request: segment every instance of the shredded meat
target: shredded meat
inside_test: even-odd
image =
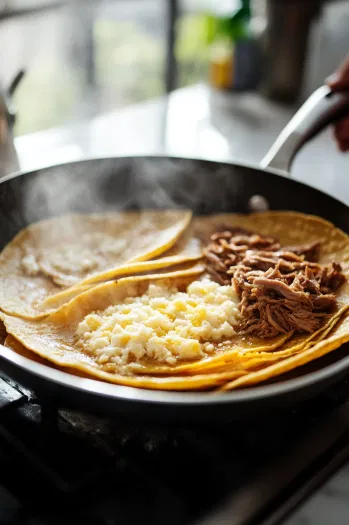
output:
[[[249,333],[265,338],[292,331],[312,333],[321,327],[324,319],[336,309],[336,298],[334,293],[346,280],[338,263],[323,265],[316,262],[319,253],[320,243],[314,242],[303,245],[282,247],[276,239],[252,233],[230,231],[226,229],[213,234],[205,251],[206,267],[212,278],[223,285],[234,284],[240,299],[239,307],[242,319],[237,329],[242,333]]]

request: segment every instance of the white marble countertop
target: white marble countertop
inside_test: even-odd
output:
[[[162,98],[109,114],[63,129],[55,129],[16,138],[15,144],[22,170],[29,170],[52,164],[90,157],[135,154],[165,154],[189,157],[199,157],[231,162],[235,160],[258,164],[293,113],[292,109],[284,108],[266,101],[255,95],[226,95],[212,94],[206,86],[199,85],[175,91],[169,98]],[[349,156],[338,153],[328,129],[301,151],[294,164],[292,172],[294,177],[305,182],[349,203]],[[349,521],[349,466],[346,466],[322,488],[285,523],[290,525],[347,525]]]

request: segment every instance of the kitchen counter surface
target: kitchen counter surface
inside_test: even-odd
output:
[[[189,157],[201,157],[221,161],[238,161],[258,164],[283,127],[294,113],[294,109],[281,107],[252,94],[236,95],[224,95],[212,92],[203,84],[175,91],[169,98],[162,98],[109,114],[63,129],[55,129],[16,138],[15,143],[21,169],[28,170],[47,165],[90,157],[136,154],[165,154]],[[328,129],[301,151],[294,163],[292,173],[293,177],[328,193],[349,204],[349,156],[338,153]],[[349,512],[349,465],[344,467],[309,500],[286,521],[288,525],[347,525]]]
[[[137,154],[165,154],[192,157],[200,157],[229,162],[234,161],[258,164],[295,110],[269,102],[254,94],[228,95],[210,91],[204,84],[174,91],[171,95],[100,116],[88,121],[64,128],[34,133],[16,138],[15,142],[21,169],[28,170],[46,165],[89,157]],[[291,176],[349,203],[349,158],[337,151],[329,129],[303,148],[294,162]]]

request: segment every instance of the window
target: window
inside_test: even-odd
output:
[[[161,95],[173,87],[181,87],[207,79],[207,65],[204,10],[208,0],[7,0],[0,3],[0,84],[8,85],[11,80],[20,68],[25,68],[27,73],[13,96],[18,115],[15,128],[15,136],[40,130],[64,125]],[[171,14],[176,37],[171,40]],[[252,0],[256,3],[264,5],[264,0]]]
[[[2,57],[0,71],[0,80],[5,86],[22,66],[28,71],[13,98],[19,115],[14,132],[18,135],[60,125],[163,94],[165,90],[164,66],[166,43],[166,0],[122,0],[85,2],[53,2],[54,7],[5,18],[0,21],[0,46]],[[38,2],[18,1],[9,3],[14,10],[15,3],[28,8]]]

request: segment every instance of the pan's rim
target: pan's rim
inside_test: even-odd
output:
[[[106,156],[104,155],[98,156],[84,156],[83,158],[56,163],[50,163],[46,164],[26,170],[20,170],[13,171],[0,178],[0,184],[19,177],[28,175],[47,170],[90,162],[103,161],[111,161],[119,159],[145,159],[152,160],[156,159],[179,160],[206,162],[212,164],[219,164],[229,166],[239,166],[237,167],[252,169],[280,176],[298,183],[308,186],[308,184],[292,179],[289,172],[285,172],[276,168],[262,168],[256,163],[243,162],[236,159],[229,160],[225,159],[214,159],[202,156],[192,156],[169,154],[158,152],[145,154],[143,153],[122,154]],[[309,187],[321,192],[322,191],[310,186]]]
[[[204,156],[178,155],[156,152],[152,153],[136,153],[112,155],[108,156],[103,155],[99,156],[85,156],[79,159],[69,160],[59,163],[51,163],[25,170],[20,169],[9,173],[0,179],[0,185],[7,182],[20,177],[29,176],[36,173],[61,167],[65,167],[92,162],[104,161],[107,162],[120,159],[132,159],[136,160],[142,159],[146,160],[165,159],[170,161],[181,160],[197,162],[203,162],[211,164],[218,164],[224,166],[234,166],[254,170],[283,178],[294,184],[306,187],[315,192],[331,199],[341,205],[348,207],[349,205],[346,201],[339,198],[313,186],[305,182],[292,178],[291,172],[284,171],[277,168],[269,167],[262,168],[258,163],[251,163],[232,158],[231,160],[225,159],[214,159]]]
[[[39,377],[44,381],[48,381],[69,389],[117,401],[146,403],[153,404],[167,404],[184,406],[201,405],[209,405],[242,404],[257,401],[262,398],[266,400],[285,395],[294,393],[330,379],[346,371],[349,367],[349,355],[319,370],[294,378],[267,385],[263,385],[229,392],[191,392],[152,390],[118,385],[91,378],[81,378],[64,371],[55,369],[27,358],[0,344],[0,360],[4,360],[21,370]],[[196,161],[251,169],[285,178],[291,182],[306,187],[331,199],[341,205],[349,207],[345,202],[306,183],[290,178],[289,173],[272,168],[262,168],[256,164],[236,161],[216,160],[202,157],[180,156],[155,153],[153,154],[133,154],[110,156],[95,156],[42,166],[28,170],[19,170],[8,174],[0,180],[0,185],[7,182],[20,177],[60,167],[69,166],[91,162],[106,161],[106,162],[121,159],[160,159]]]
[[[75,376],[62,370],[52,368],[48,365],[39,363],[17,353],[11,349],[0,344],[0,360],[5,360],[25,372],[33,375],[51,383],[83,394],[87,394],[116,401],[148,403],[153,404],[167,404],[183,406],[239,404],[248,403],[260,400],[270,400],[281,395],[288,395],[302,390],[334,378],[349,369],[349,355],[317,371],[294,378],[266,385],[255,386],[249,388],[224,392],[214,391],[197,391],[193,392],[154,390],[114,384],[92,378]]]

